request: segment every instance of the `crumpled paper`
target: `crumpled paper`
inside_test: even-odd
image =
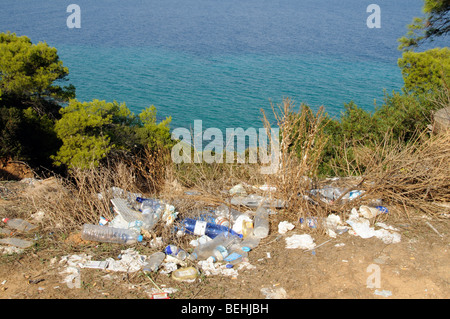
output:
[[[401,235],[395,231],[398,230],[381,222],[374,224],[377,226],[383,228],[381,229],[375,230],[375,228],[370,226],[370,221],[364,217],[360,217],[357,210],[353,208],[349,217],[349,219],[345,221],[352,227],[353,231],[349,233],[362,237],[360,238],[370,238],[375,237],[381,239],[384,243],[388,244],[397,243],[401,241]]]
[[[305,249],[313,249],[316,245],[313,238],[308,234],[304,234],[300,235],[296,234],[285,239],[286,241],[286,248],[289,249],[294,249],[298,248]]]
[[[283,221],[279,223],[278,227],[278,231],[280,234],[284,234],[289,231],[293,229],[295,227],[294,224],[291,223],[286,221]]]

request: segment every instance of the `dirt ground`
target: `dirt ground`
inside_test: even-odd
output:
[[[0,255],[0,298],[5,299],[147,299],[160,289],[174,288],[168,296],[172,299],[264,299],[268,297],[263,291],[284,292],[276,298],[300,299],[446,299],[450,297],[449,219],[427,217],[416,214],[403,215],[391,213],[383,218],[384,223],[400,229],[401,243],[385,244],[378,238],[363,239],[345,232],[333,239],[319,231],[303,229],[298,225],[292,230],[282,235],[276,231],[276,226],[280,221],[275,214],[271,217],[272,231],[249,255],[249,262],[254,268],[238,270],[238,276],[206,275],[201,273],[198,279],[192,283],[175,281],[169,275],[157,273],[148,277],[142,272],[114,272],[96,269],[80,269],[81,283],[79,287],[70,287],[64,282],[63,267],[60,262],[63,256],[86,253],[93,256],[93,260],[100,260],[111,257],[116,259],[125,246],[81,241],[76,233],[66,234],[39,231],[26,235],[16,234],[20,238],[36,239],[36,244],[20,253],[4,254]],[[14,198],[23,185],[18,182],[0,182],[0,217],[13,217],[24,213],[33,214],[32,208],[24,206]],[[317,245],[314,250],[286,249],[286,236],[309,233]],[[151,248],[142,243],[132,246],[142,254],[150,254]]]

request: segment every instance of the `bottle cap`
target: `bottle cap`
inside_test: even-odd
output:
[[[245,252],[249,252],[251,249],[249,247],[243,246],[245,247],[241,247],[241,250]]]
[[[5,223],[8,223],[6,222],[10,219],[8,218],[4,218],[1,220]]]
[[[141,242],[143,240],[143,236],[141,235],[139,235],[137,239],[138,242]]]

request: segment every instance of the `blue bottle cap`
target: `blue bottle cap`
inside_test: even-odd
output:
[[[138,242],[141,242],[143,240],[143,236],[141,235],[139,235],[137,239]]]
[[[251,249],[249,247],[245,246],[240,248],[242,249],[241,250],[245,252],[249,252]]]
[[[235,267],[231,264],[226,264],[226,268],[232,268]]]

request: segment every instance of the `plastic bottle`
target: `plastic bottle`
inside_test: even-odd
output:
[[[196,268],[192,267],[184,267],[178,269],[173,272],[172,273],[172,278],[179,281],[190,280],[196,279],[198,275],[198,272]]]
[[[224,226],[206,222],[207,221],[201,221],[190,218],[186,218],[182,221],[182,225],[184,232],[200,236],[205,235],[209,236],[210,238],[214,238],[221,233],[228,232],[238,237],[242,237],[242,235],[235,232],[229,228]]]
[[[224,260],[227,264],[226,265],[227,268],[231,268],[240,263],[244,261],[248,260],[248,253],[245,251],[241,251],[243,250],[235,249],[237,250],[233,250]]]
[[[166,256],[166,254],[162,252],[157,252],[149,256],[149,258],[147,264],[143,267],[143,271],[146,272],[156,272],[164,260]]]
[[[181,260],[183,260],[187,258],[188,257],[188,253],[182,249],[174,245],[168,245],[165,249],[165,253],[168,255],[173,256]]]
[[[259,245],[261,239],[253,235],[246,237],[240,244],[241,250],[245,251],[249,251],[255,248]]]
[[[204,260],[210,257],[214,257],[215,261],[222,260],[228,255],[228,249],[232,244],[239,243],[241,239],[237,236],[233,235],[229,233],[222,233],[211,240],[203,244],[197,246],[194,250],[189,257],[190,260]]]
[[[7,218],[3,218],[2,221],[8,225],[8,227],[10,227],[16,229],[20,231],[24,231],[25,232],[33,230],[37,228],[38,227],[30,223],[29,222],[19,218],[15,218],[11,219]]]
[[[163,203],[160,200],[156,199],[149,199],[140,197],[136,197],[136,201],[140,203],[140,208],[143,214],[149,213],[151,212],[156,213],[159,209],[159,211],[162,210]]]
[[[255,217],[254,220],[254,226],[253,233],[256,237],[260,238],[264,238],[268,236],[269,230],[269,214],[267,209],[263,207],[259,207],[256,211]]]
[[[14,246],[20,248],[27,248],[33,245],[34,243],[34,242],[21,239],[17,238],[7,237],[9,238],[4,238],[0,239],[0,243],[2,244],[6,244]]]
[[[88,224],[84,224],[82,232],[82,239],[84,240],[104,242],[113,243],[123,244],[127,244],[127,245],[142,241],[143,237],[136,232],[130,229],[117,228],[105,226],[96,225]]]

